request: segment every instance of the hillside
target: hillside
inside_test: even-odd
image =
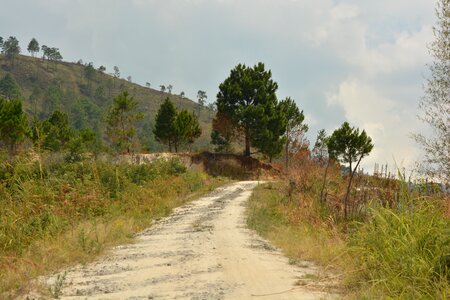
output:
[[[144,118],[138,125],[138,134],[141,145],[153,151],[163,150],[161,146],[154,139],[152,132],[153,124],[156,113],[163,100],[167,97],[180,109],[185,109],[199,113],[199,119],[202,129],[202,136],[194,143],[194,148],[201,149],[206,149],[209,144],[213,112],[206,108],[199,109],[198,104],[191,100],[145,87],[110,75],[96,70],[87,76],[85,65],[66,62],[49,63],[41,59],[20,55],[16,61],[13,68],[2,55],[0,57],[0,79],[9,72],[20,86],[24,109],[31,116],[36,116],[41,119],[45,118],[56,109],[61,110],[67,113],[73,126],[78,129],[85,127],[90,127],[100,134],[103,132],[104,126],[102,120],[105,111],[112,102],[114,97],[125,89],[139,102],[139,110],[144,114]]]

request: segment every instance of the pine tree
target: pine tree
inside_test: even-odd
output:
[[[271,157],[275,154],[269,151],[268,143],[278,143],[280,138],[279,134],[280,120],[271,119],[270,116],[276,111],[277,103],[276,91],[278,87],[277,83],[272,80],[272,75],[270,71],[266,71],[264,64],[259,63],[252,68],[239,63],[230,73],[229,77],[219,86],[219,92],[217,96],[217,112],[223,114],[229,118],[238,132],[243,138],[245,142],[245,147],[244,156],[250,156],[250,148],[253,146],[262,147],[266,153]]]
[[[280,106],[287,120],[285,137],[285,169],[287,170],[289,166],[289,158],[291,154],[290,146],[295,140],[300,132],[302,133],[306,133],[308,129],[307,125],[303,124],[304,118],[303,111],[300,111],[294,100],[289,97],[284,100],[280,102]]]
[[[353,177],[362,159],[370,153],[374,146],[372,143],[372,139],[368,136],[364,130],[361,133],[358,128],[350,127],[349,122],[344,122],[341,127],[333,132],[327,143],[328,148],[332,151],[331,156],[339,160],[341,163],[349,165],[350,174],[346,194],[344,200],[344,218],[347,219],[348,211],[348,201]],[[354,165],[355,161],[357,165]],[[353,164],[355,168],[352,168]]]
[[[176,109],[172,102],[167,97],[161,105],[157,113],[155,121],[155,127],[153,131],[155,136],[156,140],[162,144],[167,145],[171,152],[174,140],[174,121],[177,115]]]
[[[14,61],[16,57],[20,54],[21,50],[19,43],[16,37],[10,36],[7,40],[3,42],[2,47],[2,52],[8,60],[9,60],[12,67],[14,66]]]
[[[22,108],[22,104],[20,100],[7,100],[0,97],[0,139],[3,144],[7,147],[9,154],[11,158],[16,152],[18,145],[23,142],[25,138],[29,132],[27,117]]]
[[[29,44],[27,49],[30,54],[31,54],[33,58],[37,52],[38,53],[40,50],[39,44],[37,40],[34,38],[33,37]]]
[[[143,118],[143,115],[137,111],[138,104],[134,99],[126,90],[124,92],[115,97],[113,102],[108,111],[106,116],[107,130],[107,134],[115,148],[119,151],[125,151],[130,154],[133,144],[133,140],[136,133],[136,129],[135,122]]]

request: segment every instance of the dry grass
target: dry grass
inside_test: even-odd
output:
[[[332,270],[342,293],[342,297],[353,299],[448,299],[450,294],[450,219],[446,216],[448,207],[448,195],[442,195],[435,189],[436,185],[408,184],[399,180],[362,176],[355,181],[358,188],[352,191],[352,214],[350,220],[343,220],[341,200],[345,189],[345,178],[341,177],[338,169],[332,169],[327,184],[327,196],[324,201],[320,201],[323,168],[307,160],[296,165],[295,172],[289,174],[289,180],[266,184],[257,188],[250,201],[248,211],[248,225],[283,250],[293,262],[310,260],[321,266],[323,270]]]
[[[63,164],[47,165],[44,181],[37,179],[35,165],[25,160],[8,167],[13,171],[8,178],[2,178],[0,189],[2,210],[0,214],[0,290],[0,298],[8,298],[22,294],[31,288],[32,279],[70,265],[90,262],[114,245],[131,242],[135,234],[150,225],[152,221],[168,215],[174,207],[180,206],[203,193],[207,192],[224,183],[223,179],[211,178],[204,174],[189,172],[175,161],[161,162],[148,166],[110,165],[100,163],[82,162],[78,164]]]

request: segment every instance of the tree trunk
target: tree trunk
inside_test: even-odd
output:
[[[287,138],[286,142],[285,151],[285,169],[286,173],[288,171],[289,163],[289,147],[290,141],[289,142],[290,132],[289,128],[287,128],[286,133]]]
[[[250,157],[251,153],[250,152],[250,135],[249,130],[250,129],[246,128],[245,133],[245,151],[244,156],[249,157]]]
[[[322,203],[323,199],[323,194],[326,184],[326,180],[329,167],[331,160],[332,159],[328,159],[327,165],[325,171],[323,181],[323,183],[320,196],[320,200]]]
[[[350,161],[350,175],[349,182],[347,188],[346,195],[344,201],[344,219],[347,220],[348,214],[348,200],[351,187],[351,184],[355,173],[359,165],[361,160],[362,160],[362,156],[361,156],[358,161],[354,169],[352,170]]]

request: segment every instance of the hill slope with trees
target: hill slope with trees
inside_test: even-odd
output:
[[[202,131],[202,136],[194,143],[194,148],[203,149],[207,148],[209,144],[213,112],[208,108],[186,98],[183,91],[178,95],[172,94],[172,88],[157,90],[150,88],[150,82],[145,87],[127,80],[120,78],[120,71],[118,67],[114,67],[113,74],[108,74],[104,66],[95,67],[92,63],[84,64],[80,61],[76,63],[63,62],[57,48],[50,48],[46,47],[42,58],[19,55],[15,55],[12,59],[6,55],[0,55],[0,79],[7,77],[6,82],[11,85],[11,77],[17,84],[17,93],[22,101],[24,110],[31,119],[36,117],[42,120],[48,118],[56,109],[68,114],[70,123],[75,129],[90,128],[99,134],[105,132],[105,113],[115,97],[126,90],[137,101],[137,109],[144,117],[137,123],[137,134],[141,148],[156,151],[163,150],[163,146],[155,140],[153,133],[155,117],[160,106],[168,97],[180,111],[184,109],[197,114]]]

